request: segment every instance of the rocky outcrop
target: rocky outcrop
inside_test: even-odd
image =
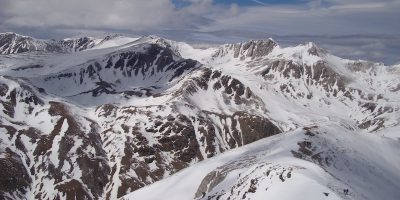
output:
[[[0,54],[13,54],[27,52],[36,51],[57,52],[61,52],[65,51],[63,47],[58,45],[57,42],[53,41],[40,40],[36,39],[26,36],[19,35],[15,33],[0,33]]]
[[[234,44],[229,44],[225,45],[218,50],[213,56],[214,57],[219,57],[224,56],[230,54],[232,54],[234,58],[239,58],[243,60],[243,59],[248,58],[254,59],[262,57],[268,55],[277,45],[272,39],[268,39],[266,40],[252,40],[247,42]]]
[[[59,44],[69,50],[69,51],[76,52],[92,48],[93,47],[96,45],[95,39],[90,37],[80,37],[82,38],[70,39],[66,39],[59,41]]]

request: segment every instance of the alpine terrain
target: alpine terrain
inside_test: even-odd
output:
[[[208,48],[195,48],[183,42],[177,42],[154,36],[134,38],[117,35],[111,35],[104,38],[85,37],[57,40],[41,40],[12,33],[1,33],[0,41],[0,199],[111,199],[154,200],[163,199],[178,200],[295,199],[400,200],[400,65],[387,66],[362,60],[355,61],[339,58],[310,42],[292,47],[281,47],[273,39],[257,40]]]

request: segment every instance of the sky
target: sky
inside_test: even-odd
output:
[[[171,39],[191,42],[218,43],[223,43],[245,41],[251,39],[274,38],[281,46],[298,44],[311,41],[337,55],[348,58],[369,60],[391,64],[400,63],[400,0],[62,0],[61,0],[0,0],[0,32],[16,32],[22,34],[44,39],[53,38],[57,39],[79,35],[92,35],[108,33],[121,33],[127,35],[141,35],[156,34]]]

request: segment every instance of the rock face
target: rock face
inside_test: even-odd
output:
[[[397,98],[396,87],[400,84],[396,77],[397,70],[384,71],[380,65],[345,61],[340,66],[334,65],[329,54],[313,45],[304,45],[283,51],[277,44],[270,39],[222,46],[201,62],[188,58],[184,59],[180,55],[191,55],[169,41],[154,37],[145,37],[123,45],[97,51],[92,49],[97,40],[87,37],[59,42],[49,41],[39,41],[34,39],[13,34],[2,34],[2,54],[16,54],[1,56],[3,67],[0,72],[0,167],[11,169],[0,173],[0,196],[5,199],[116,199],[171,175],[196,163],[228,151],[306,124],[321,123],[334,119],[351,130],[360,128],[370,131],[378,131],[397,123],[399,106],[392,100]],[[202,199],[204,193],[209,193],[236,168],[227,167],[210,173],[199,188],[196,197]],[[318,162],[319,158],[312,159],[313,153],[307,154],[311,146],[305,141],[292,153],[299,157]],[[266,170],[271,169],[281,172],[283,178],[289,178],[289,168],[266,164],[259,167]],[[388,76],[388,82],[373,82],[372,77]],[[250,194],[258,182],[250,180]],[[256,164],[250,159],[236,165]],[[370,89],[352,87],[367,84]],[[362,78],[353,79],[351,72]],[[381,88],[389,88],[386,93],[381,93]],[[48,53],[39,55],[35,51],[43,51]],[[368,70],[364,70],[363,65],[369,66]]]
[[[72,51],[75,52],[84,50],[89,49],[95,46],[96,44],[94,38],[86,37],[81,37],[83,38],[70,39],[66,39],[59,42],[62,46],[66,47]]]
[[[233,52],[233,57],[236,58],[244,59],[248,57],[252,59],[260,58],[260,57],[268,55],[277,45],[272,39],[267,39],[269,40],[253,40],[246,42],[242,43],[232,44],[225,45],[218,50],[214,55],[214,57],[223,56],[229,53],[229,52]]]
[[[62,46],[59,46],[56,42],[52,41],[39,40],[26,36],[19,35],[14,33],[0,33],[0,54],[11,54],[27,52],[36,51],[62,52],[64,50]]]

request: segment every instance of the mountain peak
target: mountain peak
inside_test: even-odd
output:
[[[2,32],[4,33],[0,33],[0,37],[8,36],[12,35],[13,36],[17,36],[31,38],[30,36],[26,36],[18,34],[14,32]]]
[[[269,39],[261,40],[252,40],[245,42],[238,43],[232,44],[226,44],[219,49],[215,54],[214,57],[221,57],[227,55],[233,55],[234,58],[239,58],[242,60],[248,58],[254,59],[268,55],[274,48],[278,46],[278,44],[271,38],[267,38]]]
[[[326,50],[319,47],[314,43],[313,42],[309,42],[303,45],[309,50],[307,50],[310,55],[318,56],[322,56],[327,54],[327,51]]]
[[[11,32],[8,32],[4,33],[0,33],[0,54],[10,54],[26,52],[31,51],[39,51],[43,49],[44,50],[46,45],[45,41],[32,38],[32,37],[20,35],[16,33]]]
[[[74,52],[83,50],[94,47],[96,43],[96,38],[85,36],[84,37],[76,38],[67,38],[59,42],[63,47],[65,47],[69,50]]]

